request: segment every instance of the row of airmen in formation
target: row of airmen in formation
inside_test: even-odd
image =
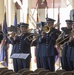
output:
[[[62,51],[62,56],[60,56],[61,58],[62,69],[69,70],[67,71],[72,70],[74,69],[74,58],[73,60],[74,55],[73,57],[74,51],[74,46],[73,31],[72,32],[73,28],[72,30],[73,21],[69,20],[66,20],[67,26],[68,27],[63,27],[62,30],[62,32],[55,28],[54,25],[55,20],[51,18],[46,18],[46,22],[41,22],[37,23],[37,27],[38,31],[37,35],[38,35],[35,39],[36,34],[32,33],[28,33],[28,31],[27,30],[29,25],[25,23],[21,23],[17,25],[17,32],[16,34],[12,28],[13,31],[10,36],[11,37],[3,38],[3,35],[1,31],[0,36],[0,43],[3,39],[7,41],[7,43],[11,43],[13,46],[11,55],[15,53],[29,53],[29,55],[25,60],[23,59],[13,59],[13,63],[14,69],[15,72],[19,72],[17,71],[24,68],[29,68],[30,66],[31,55],[30,50],[30,46],[32,45],[36,46],[36,51],[35,56],[36,54],[37,67],[39,68],[43,68],[47,69],[51,71],[55,71],[55,56],[58,55],[58,52],[55,46],[56,44],[59,48],[58,50]],[[62,46],[62,50],[60,50],[61,44]],[[31,38],[33,39],[30,39]]]

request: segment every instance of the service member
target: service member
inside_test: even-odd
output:
[[[42,32],[40,36],[39,35],[38,39],[37,43],[38,41],[36,48],[37,53],[36,54],[40,57],[39,61],[40,59],[41,67],[47,69],[51,71],[54,71],[55,69],[55,57],[58,53],[55,47],[54,48],[56,40],[57,39],[59,34],[60,34],[60,31],[54,28],[54,24],[55,20],[51,18],[46,18],[47,25],[46,25],[42,28]],[[40,51],[37,51],[38,50]]]
[[[62,38],[61,42],[63,40],[64,40],[62,44],[63,44],[62,55],[61,59],[62,69],[64,69],[68,71],[72,70],[72,68],[70,60],[70,55],[71,51],[70,48],[71,50],[70,46],[67,41],[68,41],[71,33],[73,21],[71,20],[65,20],[67,25],[67,27],[63,27],[62,29],[64,33],[65,34],[61,36]]]
[[[70,58],[68,59],[69,62],[68,62],[69,63],[69,70],[71,70],[71,71],[74,70],[74,25],[72,31],[71,31],[71,35],[69,39],[68,44],[69,44],[69,51],[68,51],[69,55],[68,58]],[[70,53],[69,53],[70,52]]]
[[[35,44],[36,48],[36,52],[35,50],[36,54],[35,52],[36,58],[37,68],[43,68],[41,57],[41,52],[42,54],[41,50],[40,46],[41,48],[41,45],[40,40],[39,42],[41,35],[42,37],[42,33],[43,31],[42,30],[44,26],[46,23],[47,22],[44,22],[40,21],[42,22],[37,22],[37,28],[39,33],[37,34],[38,36],[33,43],[34,46]]]
[[[20,24],[17,24],[16,30],[17,28],[16,32],[17,33],[13,32],[11,37],[14,37],[10,39],[12,39],[11,42],[12,46],[13,44],[12,48],[13,46],[12,50],[11,55],[15,53],[18,53],[17,46],[18,48],[18,44],[16,44],[12,41],[15,36],[19,36],[20,34]],[[19,66],[18,61],[18,59],[13,58],[13,67],[15,72],[17,73],[19,71],[19,67],[17,66]]]
[[[10,34],[8,34],[8,39],[7,40],[8,44],[12,44],[12,46],[11,57],[14,53],[18,53],[18,49],[16,48],[18,48],[18,44],[14,43],[14,38],[15,36],[19,36],[17,31],[18,26],[20,28],[19,24],[17,24],[17,27],[13,25],[12,24],[9,28],[8,26],[8,32],[10,32]],[[18,68],[18,59],[13,58],[13,67],[15,72],[17,73],[19,69]],[[18,30],[19,32],[20,30],[21,29]]]
[[[30,61],[31,57],[30,52],[30,44],[32,40],[31,41],[32,37],[31,33],[27,33],[27,30],[29,25],[25,23],[20,22],[22,23],[20,23],[20,28],[21,34],[18,36],[14,38],[14,41],[16,45],[16,50],[18,50],[17,54],[18,53],[28,53],[30,55],[25,59],[21,58],[23,59],[18,59],[18,68],[19,70],[25,68],[29,68],[30,66]]]

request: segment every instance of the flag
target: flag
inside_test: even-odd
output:
[[[7,55],[8,44],[6,43],[7,33],[7,26],[6,17],[6,13],[5,11],[3,24],[3,29],[2,29],[4,37],[2,38],[4,38],[1,43],[0,58],[0,64],[5,67],[7,67],[8,64]]]
[[[7,26],[6,17],[6,13],[5,11],[4,17],[3,28],[2,32],[3,31],[4,38],[6,38],[7,34]]]
[[[14,26],[17,26],[17,13],[15,13],[14,22]]]
[[[29,9],[28,7],[27,12],[26,23],[29,23]]]
[[[1,48],[0,55],[1,59],[0,57],[1,61],[1,64],[4,66],[2,67],[6,67],[7,69],[8,65],[8,51],[7,53],[8,48],[8,44],[7,44],[5,39],[3,39],[1,45],[2,43]]]

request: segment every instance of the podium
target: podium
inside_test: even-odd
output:
[[[11,55],[10,58],[21,59],[27,59],[27,58],[29,55],[29,53],[15,53]]]

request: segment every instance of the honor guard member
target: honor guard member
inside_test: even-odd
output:
[[[63,40],[62,38],[63,44],[62,56],[61,59],[62,69],[64,69],[68,71],[72,70],[72,68],[70,60],[70,55],[71,51],[70,48],[71,48],[67,41],[68,41],[71,33],[73,21],[71,20],[66,20],[67,27],[63,27],[62,29],[64,33],[64,35],[62,35]]]
[[[16,49],[17,51],[18,49],[18,53],[25,53],[25,54],[29,53],[29,56],[25,59],[18,59],[18,68],[19,70],[25,68],[29,68],[30,66],[30,58],[31,60],[30,52],[30,44],[32,40],[31,41],[32,37],[31,33],[27,33],[27,30],[29,25],[25,23],[22,23],[21,21],[20,25],[20,29],[21,33],[20,36],[18,36],[16,37],[14,42],[15,42],[17,46]]]
[[[43,26],[41,34],[39,38],[37,39],[40,39],[36,42],[38,42],[37,46],[37,50],[38,49],[40,50],[36,53],[39,53],[36,55],[39,55],[40,59],[38,59],[42,62],[40,62],[42,66],[40,67],[47,69],[51,71],[54,71],[55,69],[55,57],[58,53],[55,47],[54,46],[57,38],[60,33],[61,32],[53,27],[54,25],[55,20],[50,18],[46,18],[47,25],[45,25]],[[39,45],[38,46],[38,44],[39,44]]]

